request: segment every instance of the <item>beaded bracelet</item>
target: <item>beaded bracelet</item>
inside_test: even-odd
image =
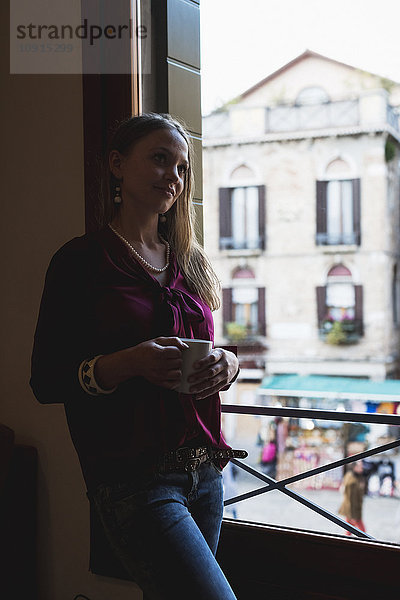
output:
[[[98,355],[90,360],[86,359],[80,364],[78,371],[78,377],[80,384],[84,391],[91,395],[109,394],[114,392],[117,388],[117,386],[111,389],[106,390],[100,387],[97,382],[94,375],[94,371],[95,365],[97,361],[102,355]]]

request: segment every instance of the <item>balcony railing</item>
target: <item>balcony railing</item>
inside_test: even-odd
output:
[[[269,137],[286,138],[294,133],[303,132],[307,135],[313,135],[320,130],[328,130],[328,135],[334,134],[330,130],[340,129],[356,133],[360,130],[380,129],[389,126],[395,131],[394,136],[400,135],[400,112],[399,107],[393,107],[388,102],[386,93],[381,89],[374,92],[361,94],[359,98],[344,99],[335,101],[330,101],[309,105],[283,104],[272,106],[251,106],[238,104],[230,105],[224,109],[213,113],[204,119],[203,126],[203,131],[205,143],[216,138],[229,140],[230,137],[251,137],[265,134]]]
[[[224,501],[225,506],[247,500],[273,490],[277,490],[291,498],[357,537],[373,541],[379,541],[345,521],[339,517],[287,487],[288,485],[342,466],[346,465],[395,448],[400,446],[400,439],[391,442],[306,471],[279,481],[260,472],[241,461],[231,458],[231,462],[251,475],[267,484],[260,488]],[[377,414],[333,411],[329,410],[255,406],[222,404],[222,413],[264,416],[301,418],[354,423],[370,423],[400,426],[400,416],[383,414]]]
[[[313,105],[287,106],[283,105],[272,108],[267,108],[266,117],[266,133],[275,132],[292,131],[350,126],[357,126],[359,123],[359,105],[358,100],[343,100],[345,101],[330,102]]]

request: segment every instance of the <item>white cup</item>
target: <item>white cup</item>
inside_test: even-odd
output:
[[[197,361],[207,356],[212,350],[213,345],[212,341],[196,339],[179,338],[190,347],[182,349],[182,377],[179,385],[176,390],[183,393],[190,393],[189,388],[194,384],[187,381],[188,378],[195,370],[192,365]]]

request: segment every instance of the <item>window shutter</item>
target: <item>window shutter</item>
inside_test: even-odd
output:
[[[258,288],[258,334],[264,336],[266,335],[266,318],[265,295],[265,288]]]
[[[224,336],[226,333],[226,323],[233,321],[233,316],[232,293],[232,288],[222,288],[222,308],[223,324],[223,328]]]
[[[318,324],[320,325],[325,317],[326,315],[327,310],[326,303],[326,286],[319,286],[316,288],[317,302],[317,310]]]
[[[361,242],[361,223],[360,188],[360,179],[353,179],[352,182],[353,208],[353,228],[355,236],[355,243],[360,246]]]
[[[219,188],[219,219],[220,241],[220,248],[223,249],[231,247],[232,229],[232,213],[231,188]]]
[[[363,333],[363,286],[359,285],[354,285],[355,295],[355,320],[356,320],[360,330],[360,333]]]
[[[266,193],[265,186],[258,186],[259,210],[259,228],[260,248],[265,250],[266,244]]]
[[[316,244],[326,244],[327,240],[327,182],[321,181],[317,181],[316,184]]]

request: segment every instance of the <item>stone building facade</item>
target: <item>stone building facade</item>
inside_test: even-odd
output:
[[[400,293],[400,132],[399,125],[400,85],[310,51],[306,52],[251,88],[229,104],[204,118],[204,200],[206,219],[204,226],[205,247],[220,278],[223,290],[223,307],[215,313],[216,341],[221,343],[237,339],[242,359],[242,378],[260,380],[264,374],[337,375],[381,380],[399,376]]]

